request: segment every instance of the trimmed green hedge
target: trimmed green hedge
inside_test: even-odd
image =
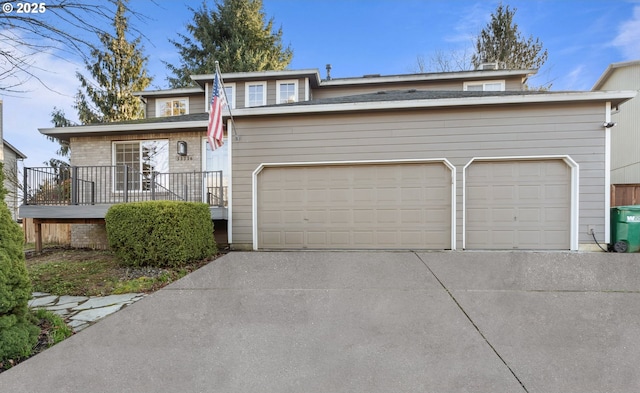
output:
[[[187,263],[208,258],[215,254],[217,250],[213,234],[213,226],[208,205],[203,203],[164,201],[146,201],[113,205],[108,211],[105,217],[107,234],[109,245],[119,259],[122,264],[129,266],[179,267]]]
[[[23,234],[21,228],[13,220],[5,202],[4,178],[2,170],[2,165],[0,162],[0,362],[30,355],[33,347],[37,342],[40,331],[28,309],[28,302],[32,295],[30,282],[25,262],[23,246]]]

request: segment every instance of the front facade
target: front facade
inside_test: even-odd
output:
[[[628,92],[539,93],[521,90],[531,71],[496,70],[320,80],[317,70],[222,74],[233,119],[226,117],[225,146],[212,152],[206,143],[207,112],[213,75],[194,76],[198,88],[142,92],[146,121],[40,130],[45,134],[67,139],[71,142],[72,166],[138,167],[141,181],[123,180],[124,172],[111,173],[110,194],[129,195],[131,184],[136,192],[157,195],[159,189],[186,197],[189,189],[213,198],[212,218],[226,223],[228,243],[235,249],[549,249],[574,250],[595,248],[589,231],[593,231],[600,242],[609,243],[608,198],[611,129],[604,127],[614,109],[635,94]],[[83,206],[77,196],[75,205],[49,207],[28,203],[20,209],[23,216],[55,219],[54,215],[104,214],[104,208]],[[161,174],[199,172],[201,186],[174,190]],[[209,171],[220,175],[214,193],[206,192]]]

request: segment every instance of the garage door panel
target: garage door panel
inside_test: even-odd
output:
[[[324,231],[317,232],[315,231],[308,231],[307,234],[307,241],[309,245],[319,247],[323,246],[327,244],[327,233]]]
[[[514,161],[482,161],[472,163],[467,169],[465,196],[465,247],[469,249],[570,249],[570,244],[571,168],[562,160],[532,160]]]
[[[267,167],[258,175],[258,248],[382,248],[387,249],[428,248],[451,249],[451,170],[441,162],[394,164],[396,163],[323,166]],[[278,189],[290,195],[286,200],[279,198],[262,198],[263,194],[270,193],[275,196]],[[293,212],[286,221],[278,218],[277,212]],[[273,236],[273,232],[280,232],[282,236]]]

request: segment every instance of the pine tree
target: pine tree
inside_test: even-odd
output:
[[[100,34],[100,40],[104,49],[94,49],[90,52],[94,62],[85,61],[86,68],[90,73],[93,81],[80,73],[76,74],[81,84],[81,88],[76,95],[76,106],[81,124],[89,124],[137,119],[143,118],[143,111],[138,97],[134,96],[132,92],[141,91],[148,87],[151,81],[146,70],[147,57],[143,56],[139,37],[131,42],[127,41],[128,20],[125,14],[126,10],[125,2],[129,0],[117,0],[117,9],[113,24],[115,31],[115,37],[108,33]],[[54,120],[60,122],[54,111]]]
[[[204,1],[199,10],[189,9],[194,12],[194,20],[186,26],[191,37],[180,34],[181,42],[170,40],[181,56],[180,65],[165,64],[174,76],[167,78],[172,88],[185,87],[193,84],[190,75],[201,74],[210,74],[215,72],[215,60],[219,61],[221,70],[225,72],[237,72],[275,70],[284,70],[289,64],[294,54],[290,47],[284,48],[282,42],[282,27],[274,32],[272,18],[267,21],[264,13],[262,0],[216,0],[216,10],[210,10]]]
[[[486,62],[497,62],[500,68],[511,69],[539,69],[546,61],[548,57],[547,49],[543,49],[543,45],[538,38],[534,39],[532,35],[527,39],[523,38],[518,30],[518,25],[513,21],[516,10],[500,4],[491,16],[491,20],[476,39],[476,52],[472,57],[472,63],[476,68]]]
[[[0,363],[6,360],[30,355],[33,347],[37,342],[40,329],[35,325],[28,308],[28,302],[31,297],[31,285],[26,267],[23,246],[23,234],[19,226],[12,220],[11,215],[4,201],[5,192],[4,185],[4,177],[2,169],[2,163],[0,163]]]

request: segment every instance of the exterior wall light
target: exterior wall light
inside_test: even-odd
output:
[[[187,142],[185,141],[178,141],[177,144],[177,154],[180,156],[186,156],[187,154]]]

